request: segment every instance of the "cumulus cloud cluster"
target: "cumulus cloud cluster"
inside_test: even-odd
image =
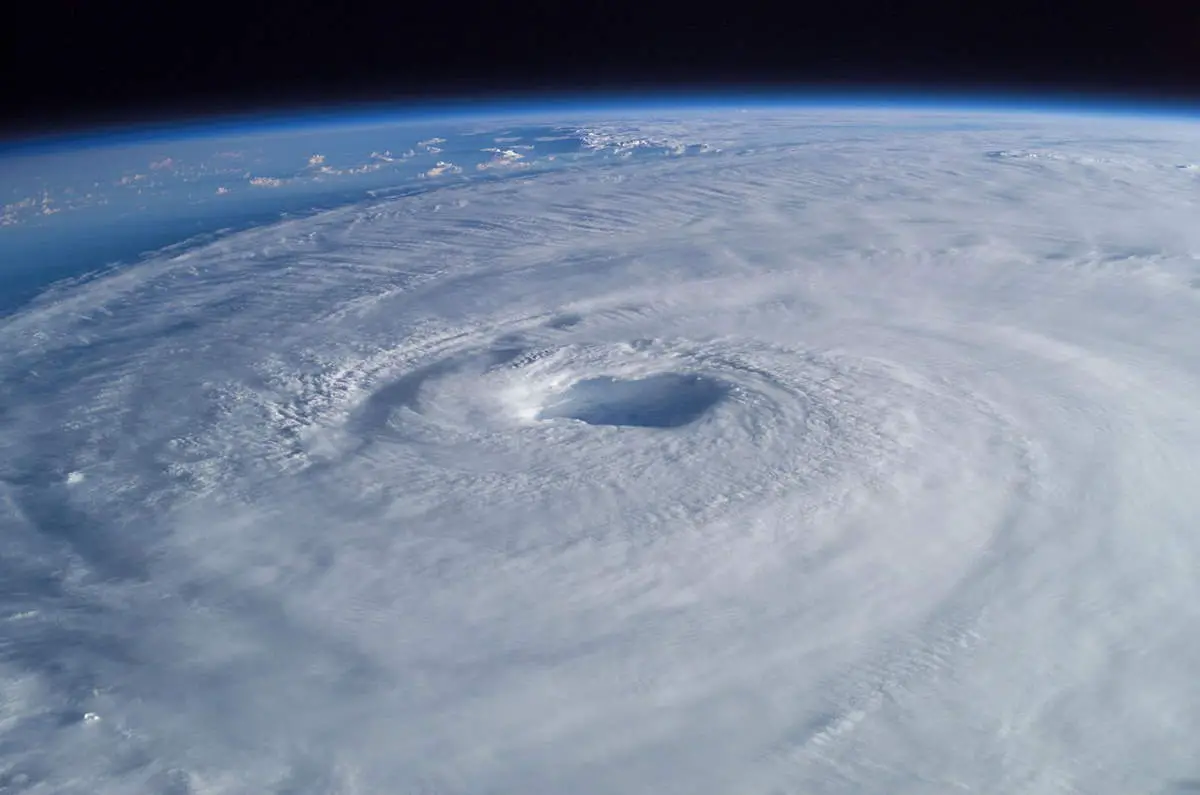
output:
[[[662,157],[448,185],[259,228],[63,287],[0,322],[0,683],[0,790],[66,793],[679,793],[1180,792],[1196,785],[1200,654],[1200,494],[1200,231],[1194,205],[1200,134],[1194,127],[1134,120],[878,113],[862,119],[846,111],[620,124],[622,141],[716,141],[703,158]]]

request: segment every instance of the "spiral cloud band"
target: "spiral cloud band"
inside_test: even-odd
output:
[[[0,323],[0,581],[4,596],[0,789],[81,793],[1172,793],[1200,788],[1200,168],[1200,129],[1133,118],[977,115],[841,113],[755,113],[624,125],[628,135],[679,134],[709,146],[683,153],[456,183],[275,223],[57,288]]]

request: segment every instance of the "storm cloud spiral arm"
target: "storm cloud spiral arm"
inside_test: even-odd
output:
[[[919,116],[808,127],[787,116],[747,116],[686,127],[712,150],[453,185],[271,224],[59,289],[0,323],[0,585],[4,594],[0,788],[17,780],[37,792],[523,793],[1182,792],[1196,783],[1200,685],[1200,178],[1200,133],[1193,125],[982,115],[967,126]]]

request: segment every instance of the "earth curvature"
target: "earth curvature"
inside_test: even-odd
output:
[[[0,161],[0,621],[0,791],[38,793],[439,793],[921,794],[937,792],[1151,794],[1195,791],[1200,767],[1200,123],[1187,115],[979,106],[764,103],[696,103],[311,120],[7,148]]]

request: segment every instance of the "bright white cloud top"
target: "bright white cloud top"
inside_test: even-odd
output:
[[[456,183],[258,228],[58,289],[0,322],[0,693],[0,790],[43,793],[893,793],[1179,793],[1200,790],[1200,184],[1200,126],[1143,119],[862,112],[730,112],[588,127],[589,142],[655,155]]]

